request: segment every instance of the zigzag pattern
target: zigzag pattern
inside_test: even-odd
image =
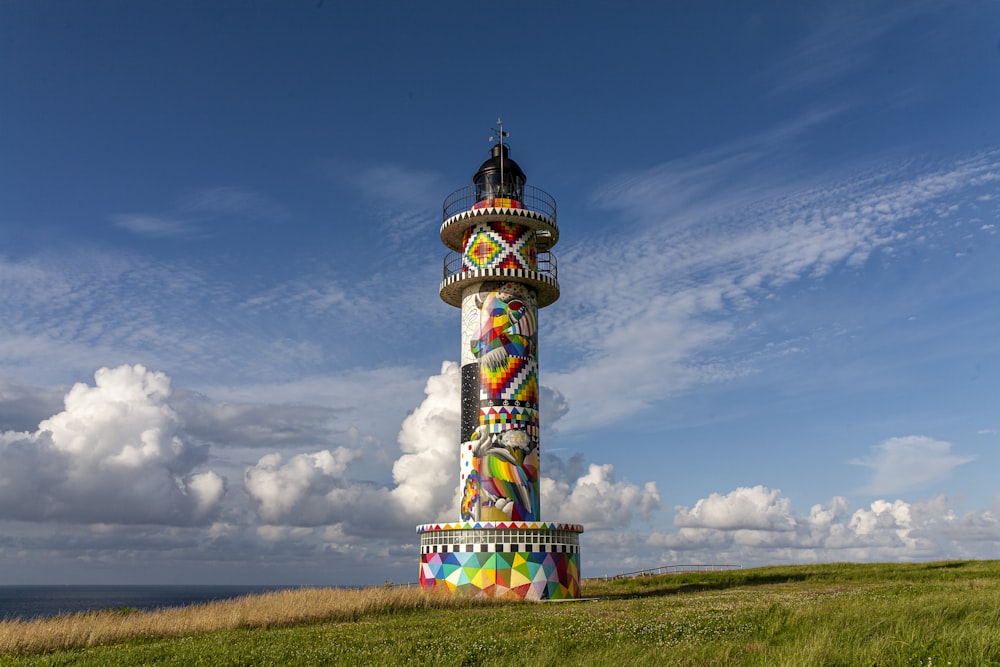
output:
[[[579,524],[558,523],[550,522],[528,522],[518,521],[496,522],[490,521],[488,522],[469,522],[421,524],[416,527],[416,532],[421,533],[430,531],[451,530],[489,530],[493,529],[512,530],[560,530],[580,533],[584,532],[583,526]]]
[[[538,414],[536,409],[522,407],[496,406],[497,407],[480,407],[480,425],[486,426],[489,433],[498,433],[511,428],[524,428],[530,436],[539,437]]]
[[[493,206],[467,210],[453,216],[444,221],[441,228],[443,229],[459,222],[473,218],[492,216],[502,216],[505,218],[509,218],[513,217],[539,221],[550,227],[556,227],[555,222],[547,216],[524,208],[515,208],[497,207]]]

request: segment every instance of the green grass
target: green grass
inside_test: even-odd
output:
[[[595,601],[448,606],[437,608],[379,608],[341,621],[318,621],[278,628],[229,630],[171,639],[137,638],[118,645],[53,652],[45,655],[0,657],[0,665],[380,665],[671,665],[1000,665],[1000,561],[964,561],[920,564],[838,564],[764,568],[604,582],[586,581],[583,594],[601,598]]]

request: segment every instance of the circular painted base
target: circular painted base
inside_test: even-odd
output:
[[[584,529],[579,525],[512,522],[508,524],[431,524],[417,527],[421,537],[420,587],[446,594],[479,597],[537,600],[573,599],[581,597],[579,534]]]

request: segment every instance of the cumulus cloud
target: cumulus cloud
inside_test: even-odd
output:
[[[329,535],[342,536],[328,547],[341,549],[349,536],[383,537],[382,544],[397,541],[417,523],[457,519],[459,494],[458,460],[460,377],[458,364],[444,361],[440,372],[426,380],[424,399],[403,421],[398,434],[399,451],[391,465],[392,485],[357,479],[357,468],[374,453],[375,464],[386,465],[376,444],[356,431],[332,432],[327,424],[336,410],[298,405],[265,406],[251,403],[220,403],[189,391],[174,392],[169,376],[138,365],[99,369],[93,385],[78,383],[65,394],[63,410],[39,422],[36,430],[4,432],[0,437],[0,519],[117,525],[121,524],[212,525],[210,539],[221,539],[243,528],[254,529],[256,537],[269,543],[283,539],[326,540]],[[547,452],[550,475],[541,479],[544,516],[552,520],[586,522],[591,529],[627,526],[634,516],[647,517],[661,506],[654,482],[641,486],[616,479],[612,465],[587,465],[579,454],[565,461]],[[226,482],[218,472],[204,469],[212,447],[245,454],[260,448],[281,448],[258,456],[254,464],[243,467],[243,496],[228,496],[225,509]],[[544,393],[557,418],[566,401],[551,389]],[[215,462],[224,468],[235,464],[224,457]],[[248,501],[257,519],[240,506]],[[326,447],[304,449],[325,441]]]
[[[661,507],[661,499],[655,482],[648,482],[641,486],[625,481],[616,480],[613,464],[590,464],[585,474],[573,480],[558,480],[543,475],[541,482],[541,502],[546,519],[563,522],[582,523],[589,530],[627,527],[635,515],[647,518]]]
[[[324,512],[315,517],[315,511],[307,502],[316,496],[329,497],[341,486],[347,466],[359,454],[338,446],[334,451],[326,450],[313,453],[296,455],[283,465],[281,453],[270,454],[261,458],[258,463],[246,472],[245,488],[250,497],[256,501],[258,512],[265,521],[280,521],[293,514],[306,523],[325,522]]]
[[[188,524],[208,521],[225,492],[224,480],[214,471],[195,471],[205,460],[208,452],[185,441],[178,416],[169,403],[172,392],[169,377],[137,365],[101,369],[95,373],[95,386],[78,383],[66,394],[63,411],[39,423],[36,431],[0,433],[0,456],[5,461],[0,473],[0,514],[3,518],[85,522]]]
[[[426,398],[403,422],[398,439],[403,455],[395,461],[392,472],[395,485],[392,494],[407,514],[423,522],[453,519],[459,516],[458,504],[459,484],[458,452],[460,427],[461,381],[460,368],[456,362],[447,361],[442,364],[441,372],[428,380],[425,390]]]
[[[898,494],[947,477],[958,466],[973,461],[975,456],[959,456],[952,453],[953,444],[923,436],[912,435],[890,438],[873,447],[869,457],[853,459],[849,463],[870,468],[874,475],[863,491],[872,494]]]
[[[299,454],[286,461],[278,454],[267,455],[247,472],[244,488],[256,504],[259,516],[269,523],[302,526],[335,524],[341,533],[358,534],[368,527],[399,528],[421,523],[458,520],[460,493],[458,461],[461,386],[459,364],[446,360],[438,374],[428,378],[423,401],[404,419],[398,437],[401,454],[392,465],[393,486],[380,487],[351,481],[348,468],[354,457],[347,451]],[[581,456],[575,455],[565,462],[552,453],[545,455],[541,488],[542,519],[554,521],[584,523],[589,530],[627,527],[636,516],[646,518],[661,508],[659,494],[653,481],[641,486],[616,479],[612,464],[586,466]],[[549,400],[558,405],[565,399],[552,391]]]
[[[879,499],[852,512],[847,499],[841,496],[834,497],[827,504],[815,504],[805,516],[792,511],[790,499],[782,497],[780,490],[757,486],[737,488],[726,494],[713,493],[695,503],[694,507],[678,506],[675,517],[676,532],[655,531],[635,549],[647,552],[651,560],[667,563],[676,562],[731,563],[749,566],[786,562],[907,560],[992,557],[1000,543],[1000,514],[997,506],[962,514],[951,500],[941,495],[915,502]]]
[[[455,520],[458,516],[458,448],[460,389],[460,375],[457,363],[443,362],[440,373],[427,379],[424,400],[403,420],[398,437],[401,454],[392,464],[393,486],[381,486],[351,479],[349,465],[359,458],[359,453],[345,448],[298,454],[285,461],[279,453],[266,455],[246,472],[244,489],[253,501],[262,520],[274,525],[305,526],[331,525],[342,535],[373,534],[390,529],[411,529],[415,524],[444,520]]]
[[[692,509],[677,505],[674,523],[677,527],[708,528],[722,530],[737,530],[744,529],[770,531],[790,530],[794,528],[794,522],[789,515],[790,505],[788,499],[780,497],[780,490],[771,490],[759,485],[751,488],[741,487],[725,495],[713,493],[707,498],[699,500]]]
[[[93,557],[112,562],[126,553],[156,553],[169,547],[194,558],[223,558],[234,550],[267,563],[314,563],[321,553],[362,566],[377,554],[405,577],[415,556],[412,525],[458,517],[457,433],[460,386],[458,366],[448,361],[426,382],[425,397],[404,421],[398,436],[400,451],[392,466],[392,485],[356,480],[353,469],[366,457],[367,440],[349,437],[346,444],[303,451],[272,451],[244,469],[244,495],[226,494],[225,479],[205,467],[209,448],[195,444],[178,407],[192,398],[179,399],[167,376],[138,365],[99,369],[93,385],[77,384],[66,394],[63,409],[28,431],[8,431],[0,435],[0,521],[20,521],[16,538],[0,541],[0,552],[49,553],[55,561],[69,556],[52,538],[43,536],[45,522],[58,520]],[[662,508],[658,485],[617,479],[612,464],[588,464],[579,453],[565,459],[545,451],[541,484],[543,519],[585,524],[588,564],[613,563],[625,570],[679,562],[731,562],[748,566],[780,562],[991,557],[1000,545],[1000,505],[967,513],[943,495],[919,501],[879,499],[857,509],[840,495],[799,515],[781,491],[760,485],[710,494],[691,505],[675,507],[673,531],[640,532],[631,527],[638,520],[652,520]],[[952,454],[950,444],[914,435],[881,442],[868,462],[889,468],[920,455],[937,475],[967,460]],[[226,421],[213,425],[209,409],[199,429],[216,432],[216,440],[225,441]],[[922,468],[902,476],[908,480],[927,480],[929,473]],[[256,516],[237,507],[249,499]],[[255,444],[284,442],[267,436]],[[223,514],[223,498],[236,507]]]

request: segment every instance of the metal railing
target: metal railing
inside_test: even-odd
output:
[[[730,564],[676,564],[674,565],[666,565],[632,572],[622,573],[614,575],[605,575],[602,577],[595,577],[595,579],[611,580],[675,574],[720,571],[742,569],[742,565]]]
[[[556,222],[556,203],[553,197],[541,189],[528,185],[524,185],[521,199],[517,200],[520,205],[516,208],[523,208],[545,216],[551,220],[554,226]],[[463,212],[473,209],[482,198],[477,193],[477,186],[469,185],[455,191],[445,198],[443,205],[443,220]]]
[[[549,251],[537,253],[536,272],[540,274],[548,275],[554,280],[558,281],[558,267],[556,257]],[[443,281],[466,270],[463,267],[462,261],[463,255],[456,252],[450,252],[444,257],[443,266]]]

